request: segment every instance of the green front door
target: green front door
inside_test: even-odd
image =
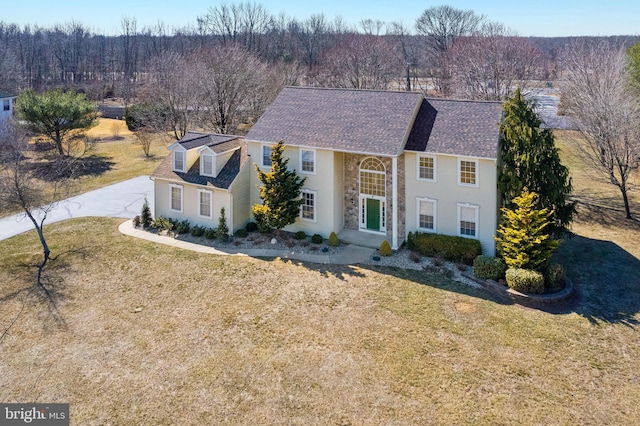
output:
[[[366,228],[369,229],[379,231],[380,229],[380,200],[368,198],[366,200]]]

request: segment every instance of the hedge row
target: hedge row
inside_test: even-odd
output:
[[[464,263],[468,265],[472,265],[475,258],[481,254],[481,246],[478,240],[455,236],[451,236],[439,234],[423,233],[418,232],[414,233],[410,232],[407,239],[407,248],[428,257],[441,257],[448,261]]]

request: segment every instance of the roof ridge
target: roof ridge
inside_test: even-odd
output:
[[[362,92],[381,93],[404,94],[419,95],[423,95],[419,92],[409,91],[394,90],[374,89],[363,89],[349,88],[327,87],[305,86],[285,86],[284,88],[296,89],[311,90],[335,91],[352,92]]]

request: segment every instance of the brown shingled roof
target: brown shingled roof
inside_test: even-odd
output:
[[[423,151],[440,154],[459,155],[482,158],[498,158],[499,126],[502,116],[502,104],[498,102],[433,99],[426,100],[432,107],[424,110],[424,117],[422,107],[405,149],[415,151]],[[429,142],[424,145],[425,139]]]
[[[300,87],[285,87],[246,136],[247,140],[272,143],[282,139],[287,145],[321,148],[347,152],[387,155],[400,155],[408,133],[405,150],[496,159],[499,139],[499,124],[502,114],[502,103],[494,102],[435,99],[425,100],[421,93]]]
[[[238,140],[239,136],[209,133],[187,132],[182,139],[177,142],[180,145],[187,150],[203,146],[207,146],[217,153],[221,153],[237,147],[239,146]]]
[[[225,165],[215,178],[200,175],[200,164],[198,159],[186,173],[180,172],[176,172],[172,170],[172,156],[168,155],[161,163],[154,172],[152,177],[156,178],[205,186],[209,186],[222,189],[228,189],[231,185],[244,165],[246,164],[249,158],[247,152],[245,142],[233,135],[233,139],[220,143],[217,147],[234,143],[236,147],[240,147],[231,156]],[[202,143],[197,146],[205,146],[206,144]],[[191,141],[195,142],[196,138],[192,138]],[[229,135],[227,139],[232,138]],[[201,142],[206,139],[200,139]]]
[[[330,149],[338,151],[390,155],[400,155],[410,127],[422,100],[422,95],[414,92],[403,92],[295,87],[285,87],[246,136],[247,140],[272,143],[282,140],[289,145]]]

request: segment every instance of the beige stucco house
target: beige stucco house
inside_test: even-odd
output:
[[[155,214],[178,218],[188,218],[195,223],[215,225],[220,206],[232,213],[231,229],[238,229],[250,220],[252,204],[260,203],[257,177],[254,164],[265,170],[270,169],[270,147],[282,139],[286,145],[285,154],[289,159],[289,166],[306,179],[302,193],[303,200],[299,220],[285,229],[327,236],[332,232],[356,232],[388,240],[395,249],[404,242],[409,231],[432,232],[478,239],[485,254],[495,254],[494,236],[498,220],[497,161],[502,104],[489,102],[425,99],[420,93],[297,87],[285,87],[243,139],[234,136],[191,133],[170,147],[172,153],[155,173]]]

